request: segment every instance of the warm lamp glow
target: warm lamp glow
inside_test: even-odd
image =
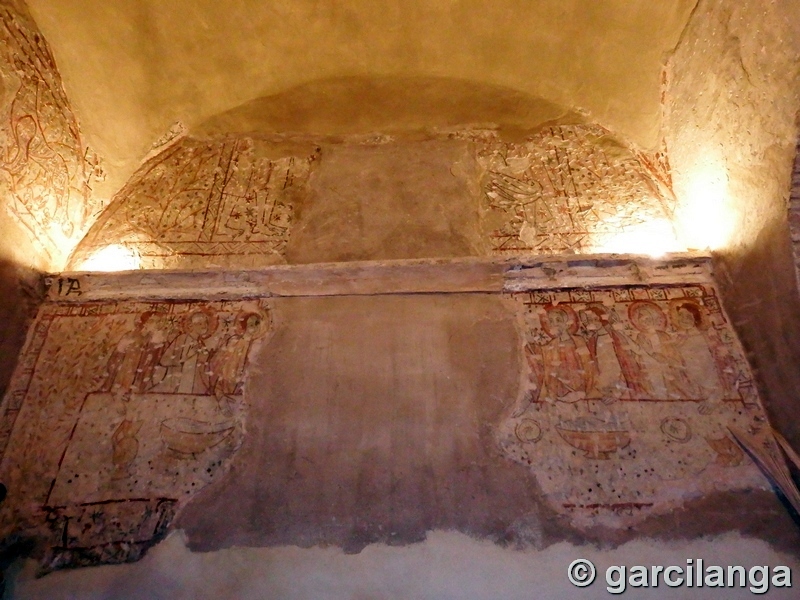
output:
[[[722,165],[714,161],[709,161],[698,166],[689,178],[684,195],[680,203],[676,214],[678,227],[686,246],[690,248],[714,250],[726,246],[733,231],[733,215],[727,199],[727,175]]]
[[[105,271],[103,272],[133,270],[140,268],[140,258],[136,252],[132,249],[122,245],[114,244],[105,247],[91,255],[87,260],[82,263],[80,270],[89,271]]]
[[[649,255],[654,258],[658,258],[669,252],[684,250],[678,243],[671,222],[665,218],[646,222],[626,228],[615,234],[609,236],[595,246],[594,251],[600,253],[639,254]]]

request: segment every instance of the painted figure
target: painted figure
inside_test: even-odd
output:
[[[156,385],[165,374],[164,370],[159,368],[159,360],[164,349],[164,342],[157,330],[153,312],[144,312],[137,317],[132,331],[126,334],[120,339],[106,365],[106,376],[97,391],[111,393],[124,400],[129,399],[131,393],[144,393]]]
[[[608,401],[621,395],[621,390],[625,390],[626,386],[622,361],[618,355],[628,352],[626,341],[612,326],[608,312],[602,305],[593,304],[578,312],[581,323],[581,333],[585,338],[593,370],[592,377],[593,384],[587,393],[590,398],[599,398]]]
[[[266,317],[262,313],[245,311],[238,315],[235,322],[236,332],[227,338],[219,348],[210,355],[207,368],[204,374],[208,391],[216,397],[221,409],[226,413],[230,413],[232,408],[231,404],[234,398],[242,393],[244,370],[249,350],[253,340],[262,335],[268,325]]]
[[[166,374],[158,390],[169,393],[188,394],[207,394],[208,390],[201,374],[205,371],[210,349],[206,346],[206,340],[213,334],[216,328],[216,318],[214,314],[202,309],[198,309],[185,316],[182,323],[182,331],[167,347],[160,361],[160,365],[166,368]]]
[[[112,446],[113,450],[112,454],[113,474],[115,478],[128,476],[128,469],[135,459],[138,453],[139,447],[139,443],[136,436],[143,425],[143,421],[139,420],[133,421],[125,418],[118,426],[115,430],[112,436]]]
[[[629,306],[629,320],[639,332],[635,338],[638,348],[639,359],[646,367],[654,399],[696,399],[700,397],[700,389],[692,382],[689,369],[673,336],[666,332],[667,320],[663,312],[655,303],[648,301],[636,301]]]
[[[708,322],[706,313],[694,300],[682,299],[670,303],[670,316],[675,332],[675,339],[682,355],[693,357],[686,367],[693,383],[700,392],[701,397],[708,402],[716,402],[721,401],[725,390],[721,383],[719,367],[709,347],[709,341],[705,334],[708,327]]]
[[[545,307],[545,314],[540,317],[541,325],[546,337],[526,345],[525,353],[535,379],[534,383],[536,387],[533,401],[544,402],[574,402],[585,399],[594,382],[595,368],[591,360],[590,353],[584,339],[577,335],[578,329],[577,315],[569,306],[549,306]]]

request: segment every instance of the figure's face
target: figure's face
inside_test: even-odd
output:
[[[655,330],[659,327],[660,320],[659,316],[655,309],[648,306],[646,306],[640,309],[639,318],[639,322],[646,330],[651,331]]]
[[[253,334],[257,332],[261,323],[261,319],[258,315],[252,314],[247,317],[245,324],[245,329],[248,333]]]
[[[562,310],[551,310],[547,315],[549,327],[552,333],[556,335],[561,335],[567,332],[569,328],[569,318]]]
[[[676,322],[679,327],[683,329],[687,329],[694,328],[696,325],[694,316],[691,311],[681,306],[676,312]]]
[[[602,328],[602,324],[601,319],[594,311],[590,310],[583,311],[584,325],[588,331],[596,331]]]
[[[200,337],[206,335],[209,329],[208,320],[204,314],[200,313],[194,313],[190,319],[189,328],[189,332],[196,337]]]

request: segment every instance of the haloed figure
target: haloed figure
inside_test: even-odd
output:
[[[159,364],[168,370],[160,389],[166,392],[182,394],[206,394],[207,390],[201,374],[205,370],[209,352],[205,342],[214,332],[217,323],[214,315],[202,310],[197,310],[184,317],[182,324],[182,331],[167,347]]]
[[[579,311],[579,315],[582,326],[581,331],[586,343],[591,361],[592,373],[592,385],[588,391],[588,398],[601,398],[604,402],[609,402],[620,395],[620,390],[625,388],[622,382],[623,370],[620,360],[617,355],[617,348],[623,345],[622,337],[613,329],[607,310],[601,305],[589,305],[584,309]]]
[[[635,339],[638,346],[639,359],[645,364],[644,370],[648,375],[649,383],[654,396],[659,399],[695,399],[700,394],[697,386],[692,382],[688,367],[677,345],[677,340],[666,331],[667,320],[662,310],[654,303],[647,301],[636,301],[629,306],[629,320],[639,332]]]
[[[727,395],[732,393],[728,390],[730,375],[736,373],[735,363],[729,359],[730,354],[715,336],[715,332],[709,322],[706,309],[693,300],[687,299],[679,299],[671,303],[670,314],[682,354],[690,358],[688,364],[692,379],[697,385],[705,402],[700,406],[701,412],[707,413]]]
[[[547,334],[546,338],[526,345],[526,357],[531,367],[537,389],[534,393],[533,401],[546,402],[573,402],[587,398],[588,391],[592,388],[595,369],[585,340],[577,335],[578,329],[577,317],[570,306],[548,306],[540,319],[543,331]]]
[[[231,414],[235,398],[242,394],[244,373],[248,354],[253,340],[262,335],[268,326],[267,316],[259,312],[245,312],[239,314],[236,319],[235,328],[236,332],[225,340],[218,350],[211,355],[206,373],[207,389],[216,397],[221,410],[227,414]]]

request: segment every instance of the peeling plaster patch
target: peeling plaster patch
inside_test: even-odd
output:
[[[674,535],[672,523],[681,522],[690,536],[758,525],[757,534],[771,536],[787,517],[757,471],[725,434],[728,424],[754,432],[765,422],[749,371],[711,283],[635,284],[498,293],[411,294],[223,300],[81,301],[80,277],[52,282],[77,299],[42,306],[2,405],[0,478],[10,490],[0,512],[0,534],[36,539],[44,569],[136,560],[174,526],[186,529],[193,549],[215,550],[233,545],[333,544],[355,553],[376,542],[399,545],[422,541],[430,530],[453,529],[503,544],[542,547],[553,541],[583,539],[623,542],[639,532]],[[700,517],[719,501],[726,504],[709,524]],[[741,512],[754,515],[740,523]]]
[[[4,535],[20,531],[47,541],[43,569],[135,560],[165,532],[177,510],[202,488],[220,476],[245,435],[243,385],[249,350],[271,327],[267,304],[256,301],[208,302],[161,302],[86,303],[79,306],[46,305],[40,313],[7,394],[0,423],[0,447],[4,449],[0,478],[13,492],[0,510],[0,526]]]
[[[593,290],[539,290],[511,295],[523,331],[526,368],[518,403],[498,428],[498,442],[508,457],[530,468],[555,510],[568,515],[575,525],[585,527],[602,523],[618,528],[681,505],[686,499],[717,491],[768,487],[766,480],[730,436],[728,426],[755,432],[763,430],[766,418],[744,355],[710,285],[657,287],[636,286]]]

